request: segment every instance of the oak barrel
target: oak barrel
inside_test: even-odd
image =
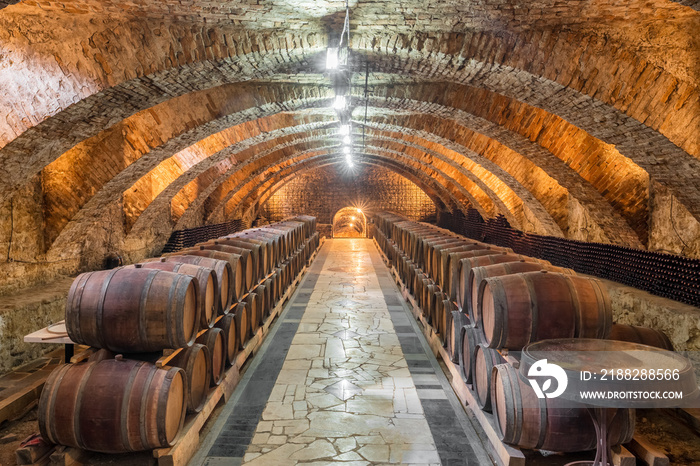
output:
[[[496,349],[490,348],[483,344],[479,344],[476,348],[474,356],[474,365],[472,381],[473,381],[473,390],[476,396],[478,406],[484,411],[491,412],[491,376],[493,367],[499,364],[505,363],[505,359],[501,355]]]
[[[216,274],[212,269],[198,265],[176,262],[170,262],[165,260],[165,258],[160,258],[163,260],[156,262],[155,261],[127,266],[134,268],[141,267],[145,268],[163,270],[188,275],[196,278],[199,292],[200,314],[199,326],[202,328],[208,328],[212,327],[218,312],[218,308],[220,301],[220,289],[218,283]]]
[[[43,438],[49,442],[97,452],[110,453],[132,452],[172,446],[176,441],[185,419],[187,384],[183,370],[178,368],[161,369],[148,362],[128,360],[120,358],[101,361],[62,365],[55,369],[48,378],[41,394],[38,410],[39,429]]]
[[[238,334],[237,340],[239,349],[243,349],[245,342],[247,342],[250,331],[249,312],[246,308],[248,304],[244,301],[236,304],[232,311],[236,323],[236,327]]]
[[[208,348],[201,344],[195,343],[190,347],[179,351],[166,365],[183,369],[187,383],[186,403],[188,412],[193,413],[201,411],[208,396],[211,377],[211,358]]]
[[[477,313],[478,308],[477,304],[478,300],[479,285],[485,278],[497,276],[509,275],[518,273],[529,272],[544,270],[572,275],[576,274],[573,270],[554,266],[536,262],[529,262],[522,260],[521,261],[496,264],[484,266],[474,267],[470,270],[470,277],[465,281],[460,281],[460,287],[462,287],[460,293],[460,300],[462,300],[462,309],[466,311],[474,323],[479,320]]]
[[[519,371],[509,364],[499,364],[492,369],[491,380],[491,400],[497,432],[502,440],[506,443],[529,449],[539,449],[562,452],[574,452],[596,449],[596,433],[591,417],[583,405],[557,398],[538,399],[530,384]],[[629,442],[634,434],[635,420],[634,409],[618,409],[612,423],[608,428],[608,441],[611,446]]]
[[[258,309],[259,305],[259,301],[258,297],[256,293],[251,292],[247,294],[244,301],[248,304],[245,306],[246,312],[247,310],[249,326],[250,336],[254,335],[257,331],[260,325],[258,318],[259,313]]]
[[[233,365],[235,361],[235,357],[239,349],[239,334],[236,325],[236,319],[233,314],[229,314],[220,318],[216,323],[216,327],[221,329],[226,343],[226,361],[228,365]]]
[[[459,361],[464,381],[468,384],[473,384],[473,375],[475,363],[475,356],[477,346],[483,343],[483,336],[480,330],[472,325],[464,325],[461,327],[460,338],[461,345],[459,348]]]
[[[198,293],[195,277],[159,270],[139,268],[118,268],[110,270],[83,273],[75,279],[69,291],[66,306],[66,330],[73,342],[118,352],[151,352],[164,349],[190,346],[196,335],[199,323]]]
[[[148,260],[148,262],[165,260],[167,262],[184,263],[196,265],[212,269],[216,275],[219,288],[219,296],[220,302],[218,306],[218,314],[221,315],[227,313],[232,301],[233,291],[233,279],[232,281],[233,272],[230,265],[227,261],[199,256],[182,254],[184,255],[172,255]]]
[[[220,384],[225,374],[225,369],[227,354],[226,341],[223,332],[220,328],[215,327],[208,329],[197,337],[196,342],[208,347],[211,365],[211,374],[210,383],[212,387]]]
[[[608,338],[612,324],[612,312],[607,290],[599,280],[585,277],[542,271],[487,278],[481,282],[479,291],[480,295],[477,305],[477,312],[480,318],[476,325],[482,324],[486,342],[490,348],[506,348],[517,351],[532,342],[548,339],[563,338]]]
[[[608,339],[613,340],[624,341],[642,344],[672,351],[674,351],[673,345],[668,337],[664,332],[650,328],[623,324],[613,324]]]
[[[254,269],[252,260],[250,258],[250,250],[239,248],[235,246],[223,244],[216,240],[212,242],[202,243],[197,245],[200,249],[211,250],[215,250],[231,254],[238,256],[238,260],[240,261],[242,274],[243,290],[248,290],[254,285],[254,278],[253,273]]]

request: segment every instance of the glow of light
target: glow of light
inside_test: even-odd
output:
[[[347,104],[346,100],[346,96],[339,95],[335,97],[335,102],[334,100],[333,108],[337,110],[341,110],[345,109]]]
[[[355,225],[351,223],[350,225],[349,223],[349,227],[353,228],[354,226]]]
[[[334,70],[338,68],[339,62],[339,48],[328,48],[327,51],[326,70]]]
[[[340,135],[349,135],[350,133],[350,126],[351,125],[348,124],[340,126],[339,131]]]
[[[353,220],[355,220],[357,219],[353,216],[352,215],[351,220],[355,221]]]
[[[357,212],[360,213],[362,213],[362,210],[359,208],[357,208]]]
[[[349,155],[351,154],[351,148],[347,146],[344,146],[342,150],[344,154]]]
[[[345,135],[347,136],[344,136],[343,141],[344,144],[349,145],[351,144],[351,139],[349,135]]]

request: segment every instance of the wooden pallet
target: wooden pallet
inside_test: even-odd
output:
[[[159,466],[186,466],[199,448],[200,440],[200,431],[209,419],[220,401],[228,402],[234,390],[239,383],[245,370],[245,364],[258,352],[274,321],[281,313],[286,303],[296,290],[325,241],[325,237],[319,241],[319,246],[313,253],[306,264],[298,274],[258,330],[246,343],[244,347],[237,355],[234,364],[228,368],[220,385],[211,390],[201,411],[187,418],[174,447],[154,449],[151,456],[144,457],[144,453],[118,455],[129,462],[133,455],[134,460],[133,464],[148,464],[155,461]],[[76,448],[58,446],[51,454],[51,465],[114,465],[114,456],[90,453]],[[87,359],[95,350],[88,348],[71,358],[71,362],[77,362]],[[158,364],[166,365],[171,355],[158,359]]]

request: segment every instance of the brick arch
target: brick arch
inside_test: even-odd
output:
[[[435,179],[445,192],[455,199],[458,205],[466,206],[470,204],[481,210],[480,205],[468,191],[456,183],[452,178],[441,171],[399,153],[389,154],[387,150],[380,157],[384,159],[390,159],[409,169],[414,173],[424,172],[429,178]],[[205,217],[210,222],[216,222],[216,217],[227,217],[226,206],[237,199],[238,194],[256,185],[255,180],[234,172],[226,181],[227,184],[220,185],[212,194],[208,196],[202,208],[207,213]],[[339,146],[330,146],[325,149],[331,149],[330,154],[324,151],[324,155],[335,156]],[[277,169],[276,165],[272,167],[261,168],[261,173],[266,173]],[[263,175],[253,177],[258,178]],[[244,181],[239,181],[240,177]]]
[[[700,160],[684,151],[658,132],[613,107],[564,85],[521,70],[495,64],[487,64],[463,58],[459,63],[452,64],[450,70],[443,69],[443,73],[449,76],[448,81],[484,88],[542,109],[566,120],[607,144],[614,145],[619,152],[649,173],[651,178],[667,187],[689,211],[694,218],[700,221],[700,189],[697,185],[695,173],[700,172]],[[449,60],[440,61],[439,56],[421,60],[412,58],[408,51],[404,50],[404,56],[367,53],[374,70],[393,74],[404,68],[410,70],[414,78],[433,79],[440,78],[433,70],[446,64]]]
[[[400,110],[426,111],[425,101],[431,102],[430,107],[436,117],[451,120],[470,131],[445,130],[444,136],[457,141],[505,168],[533,193],[554,217],[561,228],[565,230],[565,219],[557,219],[556,210],[563,211],[566,207],[551,205],[556,200],[550,191],[553,181],[564,188],[586,208],[592,219],[608,233],[617,236],[621,233],[625,244],[639,246],[646,243],[648,212],[647,204],[648,176],[646,172],[612,147],[593,137],[562,119],[545,111],[483,89],[451,84],[440,86],[429,86],[418,84],[419,91],[411,93],[397,90],[381,95],[382,89],[376,90],[370,102],[400,121],[409,118],[393,112]],[[543,184],[542,177],[528,183],[527,179],[538,169],[552,181]],[[506,160],[499,149],[500,144],[512,150]],[[409,98],[410,94],[426,96],[419,102]],[[439,122],[435,120],[424,126],[439,127]],[[358,106],[362,106],[364,98],[358,97]],[[603,174],[601,166],[607,168]]]
[[[392,31],[378,37],[374,34],[354,33],[351,47],[372,64],[375,71],[398,72],[409,70],[413,74],[431,79],[461,82],[485,80],[498,81],[498,76],[490,76],[493,72],[509,74],[522,84],[529,81],[538,81],[544,84],[556,84],[575,95],[592,97],[600,104],[611,107],[663,134],[676,145],[700,158],[700,136],[682,130],[693,120],[697,122],[700,114],[700,73],[694,67],[693,58],[688,59],[689,73],[669,72],[638,55],[639,51],[630,46],[593,34],[568,30],[540,31],[532,30],[516,33],[503,31],[496,33],[481,31],[439,33],[435,32],[421,32],[410,34]]]

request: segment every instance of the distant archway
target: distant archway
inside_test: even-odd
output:
[[[333,218],[332,227],[332,237],[337,238],[362,238],[367,237],[367,219],[361,209],[354,207],[346,207],[337,211]]]

